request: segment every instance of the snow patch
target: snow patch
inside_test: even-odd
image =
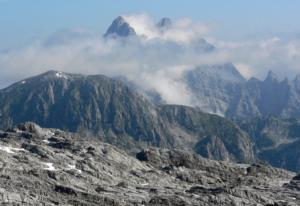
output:
[[[22,81],[21,84],[26,84],[26,81]]]
[[[65,74],[61,72],[58,72],[55,74],[57,78],[61,78],[68,79],[67,75],[65,75]]]
[[[0,150],[11,154],[15,154],[17,152],[22,151],[26,151],[24,149],[11,147],[9,146],[0,146]]]
[[[252,165],[249,164],[236,164],[236,166],[240,167],[238,168],[246,169]]]
[[[55,133],[47,129],[45,129],[39,128],[38,131],[39,134],[43,136],[47,139],[51,137],[55,136]]]
[[[45,139],[41,141],[46,142],[44,143],[48,144],[51,142],[49,140]]]
[[[48,167],[44,168],[44,170],[52,171],[56,171],[58,170],[54,167],[53,163],[41,163]]]
[[[74,170],[81,174],[82,172],[82,170],[76,168],[76,165],[74,165],[68,164],[66,169],[69,170]]]

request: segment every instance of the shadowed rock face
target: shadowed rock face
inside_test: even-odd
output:
[[[196,154],[180,150],[152,149],[143,150],[137,154],[137,158],[128,155],[115,147],[95,139],[64,132],[56,129],[44,129],[32,123],[26,123],[4,132],[0,132],[0,201],[5,204],[12,205],[101,205],[131,206],[140,205],[152,206],[167,205],[189,206],[206,205],[300,205],[300,191],[298,185],[299,178],[293,173],[262,165],[245,165],[214,161],[202,158]],[[54,146],[59,143],[63,146]],[[66,147],[64,143],[68,143]],[[33,150],[29,148],[37,148]]]
[[[225,116],[228,111],[236,105],[233,103],[239,99],[239,95],[241,91],[241,85],[245,83],[246,81],[238,71],[232,64],[223,64],[225,65],[205,66],[201,66],[195,69],[193,69],[184,73],[182,78],[185,83],[190,91],[192,92],[193,104],[199,107],[202,111],[216,114],[220,115]]]
[[[169,18],[165,17],[163,18],[157,23],[157,27],[161,29],[163,32],[165,29],[169,29],[172,25],[172,20]]]
[[[203,156],[212,159],[239,162],[253,162],[258,158],[266,161],[275,166],[299,172],[299,152],[298,148],[300,133],[298,120],[283,120],[276,118],[259,118],[237,122],[239,126],[232,122],[216,115],[205,114],[198,109],[184,106],[173,105],[155,106],[121,82],[101,75],[88,76],[64,73],[55,71],[50,71],[44,74],[18,82],[7,88],[0,91],[0,128],[4,129],[16,124],[28,121],[36,122],[45,127],[58,128],[87,135],[98,136],[101,140],[115,145],[133,154],[144,147],[153,146],[168,148],[179,148],[185,150],[194,151]],[[242,81],[241,77],[237,76],[234,69],[229,69],[226,73],[233,74],[235,81]],[[69,146],[67,142],[52,143],[57,148]],[[28,146],[29,150],[43,154],[37,148]],[[269,81],[275,81],[270,74]],[[228,75],[227,79],[233,79],[232,75]]]
[[[190,94],[190,104],[198,108],[202,111],[208,113],[215,114],[236,120],[242,120],[259,117],[265,118],[269,116],[275,116],[281,118],[300,118],[300,74],[293,80],[284,79],[280,81],[273,72],[269,72],[265,80],[261,80],[254,78],[246,80],[232,63],[217,65],[202,65],[184,72],[182,76],[176,80],[183,83]],[[164,100],[160,94],[156,91],[144,91],[132,82],[128,82],[123,77],[123,81],[132,88],[148,97],[149,100],[156,104],[165,104]],[[204,50],[214,50],[209,46],[198,46]],[[205,45],[201,40],[197,43]]]
[[[248,133],[251,138],[254,145],[256,156],[263,160],[268,162],[274,166],[287,169],[292,171],[299,172],[300,170],[300,154],[299,150],[300,140],[300,124],[299,120],[295,119],[282,119],[274,117],[268,117],[264,118],[256,118],[239,122],[238,123],[243,130]]]
[[[297,77],[291,81],[287,79],[280,81],[273,72],[269,72],[266,79],[262,81],[252,77],[250,80],[245,80],[238,71],[232,64],[224,64],[226,65],[201,66],[184,73],[183,80],[186,84],[188,88],[192,93],[194,99],[193,104],[205,112],[214,113],[234,119],[238,119],[238,120],[256,117],[266,117],[270,115],[285,118],[300,117],[300,102],[299,77]]]
[[[79,133],[96,135],[106,142],[113,144],[130,152],[135,152],[143,147],[156,146],[171,148],[175,147],[187,150],[194,150],[200,153],[200,150],[195,147],[198,143],[202,145],[207,135],[215,136],[218,140],[209,143],[216,152],[212,152],[208,155],[201,153],[210,158],[224,160],[248,162],[252,162],[256,159],[253,154],[250,138],[244,133],[232,122],[220,117],[203,113],[196,109],[188,107],[175,105],[155,106],[120,82],[101,75],[85,76],[65,73],[54,71],[50,71],[44,74],[24,80],[0,91],[0,128],[4,129],[16,124],[28,121],[36,122],[44,127],[57,128]],[[65,145],[56,144],[57,148]]]
[[[104,37],[128,37],[134,35],[136,35],[136,33],[133,28],[129,25],[124,18],[120,16],[121,17],[118,17],[113,21],[111,25],[108,29],[107,31],[104,35]]]

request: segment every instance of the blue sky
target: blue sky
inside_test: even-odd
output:
[[[15,47],[19,47],[37,39],[43,39],[55,32],[60,30],[72,28],[85,27],[99,33],[103,33],[114,18],[118,15],[136,13],[146,13],[157,19],[167,15],[172,18],[189,17],[196,21],[200,21],[214,25],[214,29],[212,33],[219,38],[224,39],[236,39],[257,36],[280,34],[299,34],[300,0],[253,0],[249,1],[235,0],[222,1],[218,0],[208,0],[204,1],[200,0],[128,0],[33,0],[0,0],[0,50]]]

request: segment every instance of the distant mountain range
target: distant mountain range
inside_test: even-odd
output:
[[[0,91],[0,202],[7,205],[93,205],[114,206],[133,205],[156,206],[168,205],[181,206],[204,205],[252,205],[283,206],[300,204],[300,175],[292,172],[300,172],[300,75],[293,80],[279,80],[271,70],[264,81],[254,78],[246,80],[232,63],[213,65],[201,65],[185,70],[174,80],[184,87],[191,97],[189,106],[168,104],[159,92],[152,88],[146,89],[137,82],[131,81],[125,76],[109,77],[102,75],[90,75],[74,74],[51,70],[39,75],[24,79]],[[117,17],[104,35],[104,40],[126,42],[127,38],[131,40],[143,41],[133,26],[122,17]],[[215,47],[200,37],[190,44],[200,55],[214,51]],[[172,28],[173,24],[170,18],[163,18],[155,26],[162,34]],[[290,171],[274,168],[269,165],[286,169]]]
[[[300,141],[300,122],[295,119],[283,119],[272,117],[259,117],[236,121],[232,121],[216,115],[204,113],[196,108],[177,105],[155,105],[120,81],[101,75],[95,75],[89,76],[64,73],[56,71],[50,71],[43,74],[17,82],[11,86],[0,91],[0,128],[4,129],[9,128],[19,123],[30,121],[38,123],[45,127],[57,128],[86,135],[97,136],[103,141],[113,144],[130,152],[135,152],[142,148],[153,146],[165,148],[179,148],[185,150],[193,150],[203,156],[211,159],[241,162],[252,162],[260,159],[266,161],[275,166],[289,169],[295,171],[300,170],[300,154],[297,146]],[[226,91],[239,90],[236,86],[245,80],[233,70],[226,70],[227,80],[231,81]],[[226,81],[219,81],[220,85],[225,85]],[[270,76],[263,83],[270,80]],[[234,74],[234,78],[228,74]],[[218,72],[220,68],[214,70]]]
[[[135,30],[135,28],[128,22],[127,22],[125,18],[121,16],[118,16],[112,23],[107,30],[103,37],[107,39],[121,39],[123,40],[127,38],[134,38],[139,39],[140,37]],[[198,39],[194,40],[190,46],[194,48],[197,52],[201,53],[206,52],[210,52],[214,50],[216,48],[211,44],[209,43],[204,39],[200,37]],[[162,34],[162,35],[173,27],[172,19],[164,17],[155,25],[157,30],[158,31]],[[166,40],[169,41],[171,40]]]
[[[191,105],[198,108],[202,111],[207,113],[216,114],[234,120],[240,120],[258,117],[262,117],[275,116],[281,118],[300,118],[300,75],[296,76],[294,80],[279,80],[271,70],[264,81],[254,78],[247,80],[242,76],[233,64],[229,63],[220,65],[201,65],[194,69],[190,69],[183,73],[181,77],[176,80],[186,87],[186,89],[191,95]],[[165,104],[163,97],[155,90],[143,90],[134,82],[129,81],[124,77],[117,77],[131,88],[147,97],[153,104]]]
[[[296,171],[300,170],[300,154],[297,149],[300,142],[300,124],[298,119],[300,115],[300,75],[293,80],[279,80],[274,73],[270,72],[264,81],[254,78],[246,80],[231,63],[219,65],[202,65],[187,70],[176,80],[183,84],[190,93],[193,107],[178,105],[168,105],[155,89],[145,91],[133,82],[122,76],[112,78],[101,75],[88,75],[72,74],[55,71],[49,71],[43,74],[20,81],[0,91],[0,129],[10,128],[17,124],[30,121],[37,123],[43,127],[60,129],[68,131],[81,133],[85,136],[96,136],[102,140],[117,146],[131,153],[153,146],[164,148],[178,148],[184,150],[192,150],[210,159],[240,162],[252,162],[263,160],[275,166]],[[133,27],[122,17],[118,17],[112,24],[104,36],[108,38],[125,38],[137,35]],[[172,20],[165,18],[157,23],[157,27],[163,30],[172,27]],[[215,48],[203,40],[202,48],[209,48],[205,53]]]
[[[190,91],[192,91],[195,101],[194,105],[198,107],[205,112],[214,113],[233,119],[243,119],[259,117],[275,116],[285,118],[300,117],[300,91],[299,87],[300,83],[300,75],[291,81],[287,79],[281,81],[276,77],[274,73],[270,71],[266,79],[262,81],[255,78],[245,80],[235,67],[231,64],[225,64],[227,65],[205,66],[201,66],[193,70],[186,72],[183,79]]]
[[[226,64],[210,65],[200,65],[194,68],[190,68],[185,72],[176,80],[184,84],[191,95],[191,105],[198,108],[204,112],[215,114],[232,119],[245,119],[257,117],[264,117],[272,115],[283,118],[300,117],[300,75],[293,80],[287,79],[280,81],[272,71],[269,72],[265,80],[262,81],[254,77],[248,80],[243,77],[231,62]],[[104,35],[107,38],[111,37],[118,38],[126,38],[130,36],[138,37],[133,27],[122,17],[117,17]],[[164,104],[165,102],[158,92],[153,89],[145,91],[135,82],[131,82],[124,77],[118,77],[131,88],[144,95],[155,104]],[[199,55],[203,52],[207,53],[217,49],[204,39],[200,37],[198,41],[194,43],[196,47],[199,51]],[[157,24],[158,28],[168,29],[172,27],[172,21],[168,18],[163,18]]]

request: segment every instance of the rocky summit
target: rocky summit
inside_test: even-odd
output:
[[[132,27],[129,24],[123,17],[119,16],[113,21],[111,25],[108,29],[106,33],[105,32],[104,37],[115,37],[113,38],[120,37],[126,37],[134,35],[136,35],[136,33]]]
[[[57,129],[44,129],[33,123],[25,123],[5,131],[0,131],[0,201],[6,205],[74,205],[155,206],[160,206],[233,205],[295,206],[300,204],[300,180],[299,175],[269,166],[257,164],[237,164],[204,159],[196,154],[180,150],[173,150],[150,148],[137,152],[136,157],[127,155],[124,151],[91,137],[86,137],[73,133],[67,133]]]

